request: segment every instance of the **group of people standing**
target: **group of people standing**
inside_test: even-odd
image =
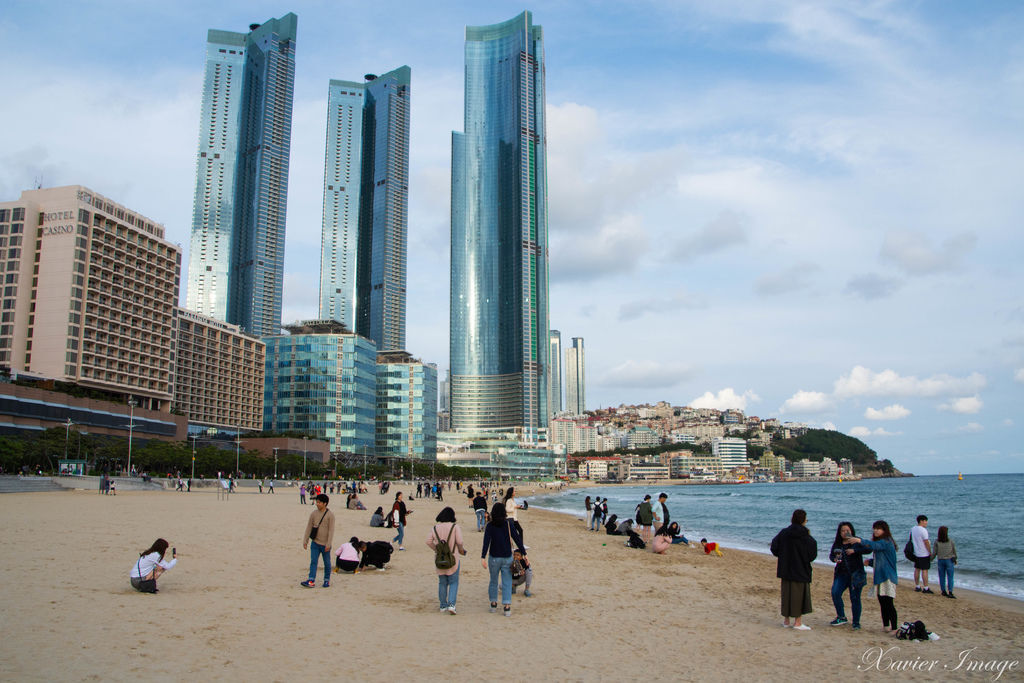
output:
[[[866,566],[873,569],[873,590],[878,600],[884,630],[895,633],[899,627],[895,599],[898,580],[897,567],[897,544],[886,521],[880,519],[873,524],[870,538],[857,537],[853,524],[848,521],[840,522],[828,557],[834,565],[831,595],[837,616],[829,625],[839,626],[851,623],[846,616],[843,594],[849,592],[852,622],[851,628],[858,631],[861,627],[861,591],[867,583]],[[817,555],[817,543],[808,530],[806,510],[798,509],[793,512],[790,526],[780,531],[771,542],[770,550],[777,558],[777,576],[781,582],[781,609],[784,627],[791,627],[797,630],[811,630],[801,619],[812,610],[810,588],[812,572],[811,565]],[[931,559],[938,557],[940,561],[940,580],[943,594],[954,599],[952,569],[956,561],[956,546],[949,537],[947,527],[940,527],[938,541],[933,549],[927,535],[927,516],[919,515],[917,524],[911,532],[906,553],[915,565],[915,591],[929,594],[927,573]]]

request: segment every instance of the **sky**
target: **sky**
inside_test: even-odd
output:
[[[444,372],[448,365],[450,133],[462,127],[464,26],[502,22],[529,8],[544,31],[547,85],[551,327],[585,340],[587,408],[650,402],[726,409],[835,429],[856,436],[904,471],[926,474],[1024,471],[1024,280],[1017,262],[1024,253],[1024,5],[1014,2],[762,2],[757,0],[512,3],[491,2],[167,2],[7,0],[0,21],[4,98],[0,113],[0,197],[8,201],[34,186],[84,185],[166,225],[168,240],[181,244],[187,268],[206,32],[211,28],[244,32],[249,25],[294,11],[298,20],[284,294],[284,322],[316,317],[328,79],[355,80],[405,64],[412,68],[407,349]]]

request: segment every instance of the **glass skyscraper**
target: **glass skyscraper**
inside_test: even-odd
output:
[[[367,75],[365,83],[331,80],[329,86],[322,225],[320,318],[337,320],[376,343],[381,352],[405,349],[407,257],[409,126],[411,71],[406,65],[380,76]]]
[[[566,408],[572,415],[583,415],[585,411],[585,361],[584,342],[583,338],[573,337],[571,347],[566,350]]]
[[[201,112],[187,298],[187,308],[238,326],[257,337],[280,332],[286,212],[297,22],[296,14],[251,25],[249,33],[209,30]]]
[[[438,394],[436,365],[424,363],[404,352],[378,353],[377,362],[377,388],[376,411],[377,419],[376,442],[376,454],[379,457],[436,461],[437,445],[437,400]]]
[[[561,335],[559,330],[550,330],[549,341],[548,366],[548,398],[549,416],[553,416],[562,411],[562,407],[561,346]]]
[[[330,451],[373,455],[375,444],[377,380],[376,375],[376,349],[371,341],[349,332],[334,321],[308,321],[288,326],[290,334],[265,337],[266,361],[263,428],[272,432],[296,431],[330,442]]]
[[[452,428],[456,430],[522,427],[526,435],[535,435],[548,424],[548,390],[546,371],[548,352],[548,254],[545,104],[543,37],[541,27],[533,25],[531,12],[498,24],[466,28],[464,133],[452,133],[450,357]]]

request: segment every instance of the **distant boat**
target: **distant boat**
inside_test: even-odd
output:
[[[838,478],[838,482],[841,483],[843,482],[843,480],[841,476]]]
[[[959,474],[958,472],[958,481],[962,481],[963,480],[963,476],[961,471]]]

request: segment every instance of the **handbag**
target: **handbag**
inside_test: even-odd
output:
[[[913,562],[915,561],[916,557],[914,550],[913,542],[913,538],[912,533],[906,544],[904,550],[904,555],[908,561]]]
[[[319,527],[322,523],[327,513],[326,509],[323,514],[319,523],[311,528],[309,536],[310,540],[315,541],[318,531]]]
[[[156,593],[157,591],[155,579],[143,579],[141,571],[141,555],[137,563],[139,571],[139,579],[138,586],[135,587],[139,592],[148,593]]]

